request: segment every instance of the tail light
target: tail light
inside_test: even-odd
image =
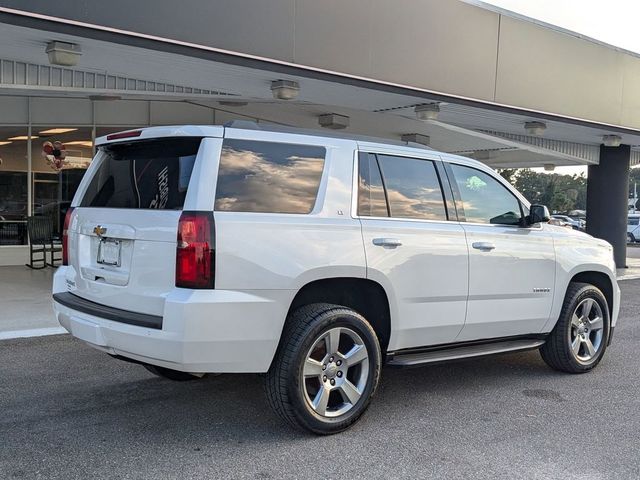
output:
[[[213,216],[212,212],[190,212],[184,211],[180,217],[178,227],[176,258],[176,275],[175,282],[177,287],[197,289],[214,289],[215,258],[214,251],[214,241],[215,237]]]
[[[69,207],[66,213],[63,226],[62,237],[62,265],[69,265],[68,259],[69,261],[68,254],[68,230],[70,226],[72,214],[74,207]]]

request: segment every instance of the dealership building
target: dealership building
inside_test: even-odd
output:
[[[614,244],[618,266],[624,266],[629,166],[640,162],[640,59],[639,55],[475,1],[439,0],[381,2],[370,0],[279,0],[257,1],[241,0],[195,1],[179,4],[167,0],[101,1],[0,0],[0,265],[22,265],[28,258],[26,219],[34,215],[51,215],[57,235],[64,213],[92,157],[96,138],[113,132],[153,125],[192,124],[223,124],[233,120],[339,131],[426,145],[437,150],[469,156],[494,167],[522,167],[589,166],[587,231]]]

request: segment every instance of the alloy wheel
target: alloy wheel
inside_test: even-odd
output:
[[[588,364],[596,358],[600,351],[603,345],[604,329],[604,322],[602,309],[599,303],[593,298],[586,298],[579,303],[574,311],[571,321],[570,342],[572,352],[576,360],[583,364]]]
[[[313,343],[306,355],[302,373],[301,383],[305,399],[308,406],[313,412],[324,417],[338,417],[350,411],[358,402],[366,388],[369,375],[370,362],[368,349],[359,334],[350,328],[344,327],[335,327],[322,333]]]

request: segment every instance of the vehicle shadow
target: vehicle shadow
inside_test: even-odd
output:
[[[137,365],[115,362],[100,372],[82,372],[91,375],[91,380],[79,379],[77,371],[75,381],[54,390],[45,403],[53,404],[43,413],[29,419],[34,427],[47,429],[47,419],[54,419],[58,426],[83,435],[88,424],[92,435],[109,437],[113,433],[147,444],[160,441],[177,445],[220,442],[253,443],[277,440],[282,441],[314,437],[289,427],[270,410],[264,393],[261,375],[225,374],[187,382],[175,382],[153,376]],[[513,389],[522,390],[558,375],[545,366],[535,351],[407,369],[385,368],[377,394],[370,413],[349,432],[356,435],[366,429],[379,427],[388,417],[400,417],[411,423],[412,417],[428,415],[430,409],[439,410],[445,404],[449,413],[455,417],[457,408],[466,408],[459,401],[479,394],[497,396],[502,391]],[[100,363],[107,361],[103,356]]]

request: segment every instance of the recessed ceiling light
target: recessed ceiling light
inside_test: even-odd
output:
[[[61,134],[79,130],[76,128],[51,128],[53,129],[44,130],[39,132],[40,135],[57,134]]]
[[[23,135],[21,136],[9,137],[8,140],[12,140],[16,141],[21,140],[28,140],[29,138],[29,136],[27,135]],[[34,139],[40,138],[37,136],[33,136],[32,134],[31,138]]]
[[[242,107],[248,105],[248,102],[244,101],[240,101],[222,100],[218,102],[221,106],[236,107]]]
[[[74,145],[88,147],[92,147],[94,143],[90,140],[75,140],[77,141],[64,142],[64,145],[67,146]]]
[[[0,146],[7,145],[7,144],[11,144],[13,142],[9,141],[0,141]]]
[[[114,101],[121,100],[122,97],[117,95],[108,95],[104,94],[102,95],[91,95],[90,94],[89,99],[95,101]]]

